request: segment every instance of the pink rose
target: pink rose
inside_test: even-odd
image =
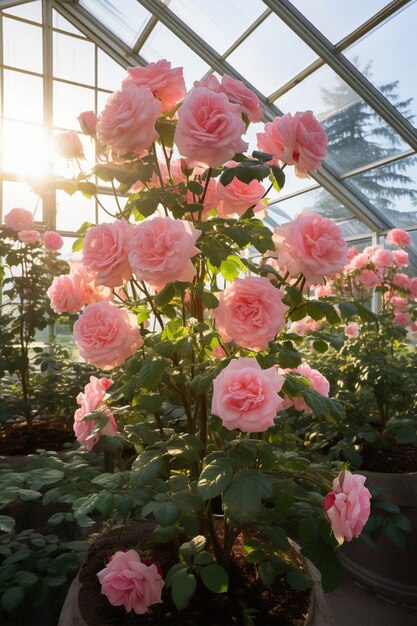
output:
[[[86,303],[86,299],[84,285],[80,276],[76,277],[69,274],[54,277],[51,285],[47,291],[47,294],[50,300],[50,305],[56,314],[68,313],[73,314],[79,312]]]
[[[349,247],[347,251],[347,257],[348,261],[351,261],[358,253],[358,252],[357,248],[353,247]]]
[[[161,593],[165,584],[155,564],[147,565],[141,561],[139,554],[134,550],[116,552],[104,569],[98,572],[97,576],[101,584],[101,591],[113,606],[123,606],[128,613],[133,609],[136,614],[144,614],[150,605],[161,603]]]
[[[58,154],[63,157],[67,159],[84,159],[84,152],[83,147],[78,135],[75,131],[67,131],[59,133],[55,136],[55,147]]]
[[[97,378],[90,375],[90,382],[85,386],[84,391],[78,394],[77,399],[80,408],[75,411],[73,428],[78,441],[85,446],[87,450],[91,450],[100,438],[104,435],[109,436],[113,436],[118,430],[116,422],[109,409],[106,408],[106,401],[109,397],[107,390],[113,383],[112,379],[104,378]],[[97,424],[96,420],[81,421],[89,413],[103,408],[100,414],[108,416],[108,423],[99,431],[93,434],[92,433]]]
[[[373,270],[369,269],[365,269],[354,279],[361,284],[365,289],[372,289],[381,285],[382,284],[380,278]]]
[[[188,220],[176,220],[169,217],[156,217],[141,223],[134,227],[130,240],[128,250],[128,258],[133,271],[141,281],[145,281],[158,289],[170,282],[179,281],[192,281],[195,275],[195,269],[190,259],[200,251],[194,246],[201,233]]]
[[[285,323],[285,312],[289,309],[282,301],[284,293],[272,285],[268,278],[262,277],[247,277],[242,279],[236,278],[231,285],[219,294],[219,306],[211,312],[216,322],[216,327],[223,341],[227,342],[234,341],[238,346],[256,350],[262,350],[268,348],[268,343],[283,327]]]
[[[91,111],[86,111],[81,113],[77,118],[79,122],[81,130],[85,135],[94,136],[96,133],[96,127],[98,119],[94,111],[90,110]]]
[[[38,231],[34,230],[22,230],[18,232],[18,237],[20,241],[26,244],[33,244],[37,243],[40,239],[40,235]]]
[[[242,113],[246,115],[251,122],[259,122],[263,114],[263,110],[259,104],[259,100],[255,93],[250,90],[242,81],[233,78],[225,74],[222,78],[220,88],[221,86],[221,92],[225,93],[231,103],[239,104]]]
[[[111,369],[122,364],[143,345],[143,340],[140,335],[135,316],[126,309],[118,308],[104,300],[87,306],[74,325],[74,335],[76,343],[79,348],[81,357],[87,362],[91,363],[104,370]]]
[[[365,247],[363,251],[363,254],[369,259],[372,257],[375,252],[381,248],[382,247],[378,244],[376,244],[374,245]]]
[[[124,88],[132,84],[138,87],[146,87],[150,89],[156,99],[161,102],[161,112],[165,113],[172,110],[178,103],[182,101],[186,93],[186,89],[183,74],[183,68],[179,67],[175,68],[171,68],[171,63],[166,60],[159,60],[161,61],[148,63],[147,67],[127,67],[128,77],[123,81],[122,85]]]
[[[409,324],[411,320],[411,318],[409,314],[403,311],[395,311],[394,316],[394,323],[398,324],[402,326],[405,326]]]
[[[245,151],[249,145],[240,138],[245,131],[245,125],[240,114],[240,106],[230,103],[226,95],[203,87],[192,90],[186,97],[178,112],[178,122],[175,134],[174,140],[181,155],[206,164],[211,167],[219,166],[229,160],[237,153]]]
[[[394,250],[392,253],[393,258],[393,262],[399,267],[408,267],[409,263],[409,256],[407,252],[403,250]]]
[[[409,287],[412,297],[417,299],[417,277],[415,277],[410,280],[410,287]]]
[[[17,232],[25,230],[30,230],[33,225],[34,221],[33,215],[28,210],[21,208],[13,208],[8,213],[4,215],[4,223],[6,227],[11,229]]]
[[[385,248],[377,249],[373,255],[372,259],[375,265],[379,270],[385,268],[393,263],[393,253],[389,250],[383,249]]]
[[[370,263],[370,258],[364,253],[359,253],[351,259],[346,269],[351,270],[355,270],[360,269],[362,268]]]
[[[68,263],[70,267],[70,274],[74,279],[75,283],[79,280],[74,277],[79,277],[80,283],[80,288],[83,292],[85,304],[91,304],[105,299],[110,300],[112,297],[112,292],[110,288],[101,285],[97,285],[93,275],[88,272],[86,268],[80,260],[70,260]]]
[[[347,337],[352,338],[357,338],[359,335],[359,326],[357,323],[353,322],[349,322],[344,328],[344,333]]]
[[[409,307],[408,299],[398,295],[394,295],[391,299],[391,303],[394,308],[399,310],[402,311],[407,311]]]
[[[307,317],[292,322],[289,328],[289,332],[298,334],[304,336],[310,332],[315,331],[320,327],[320,323],[314,320],[309,316],[305,316]]]
[[[393,276],[392,281],[395,286],[408,290],[410,287],[411,283],[411,279],[404,273],[398,273]]]
[[[314,286],[314,290],[315,296],[316,298],[325,297],[332,295],[334,293],[332,287],[333,286],[329,283],[328,283],[324,285],[318,285]]]
[[[124,219],[111,223],[105,223],[91,227],[87,231],[83,247],[83,263],[90,274],[95,278],[96,284],[111,287],[117,287],[122,285],[131,278],[132,272],[128,259],[127,251],[129,242],[133,232],[133,227]]]
[[[308,171],[317,170],[326,155],[328,142],[326,134],[323,128],[310,110],[303,112],[298,112],[294,115],[286,114],[281,117],[277,117],[271,122],[265,124],[264,132],[257,135],[259,149],[272,155],[274,159],[295,166],[296,175],[301,178],[308,177]]]
[[[284,378],[273,368],[262,370],[255,358],[239,358],[231,361],[220,373],[213,382],[212,414],[216,415],[222,419],[225,429],[232,430],[237,428],[244,432],[263,432],[274,425],[274,419],[283,404],[283,400],[278,394],[284,382]]]
[[[235,214],[240,216],[253,205],[254,212],[263,211],[266,206],[260,201],[265,193],[265,187],[257,180],[253,180],[249,183],[245,183],[235,178],[225,187],[220,181],[217,186],[217,198],[221,201],[222,205],[218,212],[223,217],[229,216]]]
[[[138,87],[131,84],[123,89],[115,92],[110,96],[104,110],[100,115],[97,124],[97,130],[99,141],[104,144],[109,146],[119,155],[131,152],[141,156],[158,137],[155,127],[156,122],[161,112],[161,104],[153,95],[150,89],[146,87]]]
[[[347,250],[347,245],[343,238],[340,230],[336,223],[313,212],[304,211],[292,221],[275,228],[273,238],[276,248],[278,262],[282,266],[286,266],[292,277],[302,271],[310,285],[323,282],[323,277],[332,275],[343,270],[347,260],[346,254]]]
[[[343,470],[333,482],[333,491],[326,496],[323,505],[331,524],[333,533],[339,545],[343,544],[344,541],[350,541],[355,537],[359,536],[370,515],[370,501],[371,495],[368,489],[364,485],[366,478],[358,474],[352,474],[347,470]]]
[[[306,363],[303,363],[293,370],[290,370],[308,379],[311,383],[311,388],[313,389],[323,396],[328,397],[330,388],[330,383],[319,371],[312,368]],[[306,403],[302,397],[293,397],[290,401],[297,411],[304,412],[309,414],[313,412],[311,408]]]
[[[56,251],[60,250],[63,246],[64,242],[61,236],[57,232],[53,231],[45,231],[43,240],[44,246],[48,251]]]
[[[386,240],[388,244],[400,247],[408,247],[411,243],[411,238],[409,234],[405,230],[398,228],[390,230],[387,234]]]

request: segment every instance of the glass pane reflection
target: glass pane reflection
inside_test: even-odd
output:
[[[316,59],[317,55],[275,15],[271,15],[228,57],[228,61],[233,66],[255,87],[265,94],[271,94],[280,86]]]
[[[76,118],[82,111],[95,110],[95,94],[93,89],[86,88],[64,83],[58,81],[54,81],[53,89],[54,115],[54,126],[61,128],[75,130],[79,130],[79,125]]]
[[[395,226],[404,228],[417,223],[417,157],[413,156],[400,160],[388,165],[373,169],[348,179],[347,184],[364,194],[376,208],[383,212],[392,222]]]
[[[42,78],[19,72],[4,70],[4,115],[9,118],[42,124],[43,122],[43,82]]]
[[[94,44],[71,36],[60,33],[53,33],[53,72],[55,77],[61,78],[84,84],[94,85],[95,77]]]
[[[417,4],[413,3],[404,9],[349,49],[345,54],[348,59],[358,67],[358,64],[367,77],[400,112],[417,126],[417,105],[415,76],[417,72],[417,47],[415,43],[415,36],[417,25]]]
[[[120,88],[122,80],[126,77],[127,73],[126,70],[98,48],[98,87],[114,91]]]
[[[12,208],[17,207],[24,208],[30,211],[34,216],[36,222],[42,222],[43,216],[42,200],[36,195],[26,183],[7,181],[3,181],[3,194],[2,207],[3,215],[9,212]]]
[[[276,105],[285,112],[294,113],[298,110],[311,109],[324,126],[329,138],[328,156],[326,161],[336,172],[341,173],[365,165],[405,150],[408,146],[382,118],[376,113],[339,77],[328,66],[324,66],[277,100]]]
[[[210,0],[210,4],[205,0],[195,0],[191,3],[187,0],[171,0],[168,7],[194,31],[219,53],[223,54],[230,46],[267,8],[260,0],[225,0]]]
[[[28,24],[7,18],[3,18],[3,63],[10,66],[35,72],[42,73],[43,69],[42,56],[42,30],[40,27]]]
[[[24,179],[31,178],[48,173],[48,166],[51,148],[45,140],[44,130],[41,126],[25,123],[4,120],[3,125],[3,169],[7,172],[13,173]]]
[[[132,47],[142,29],[151,15],[135,0],[123,0],[123,3],[118,0],[80,0],[80,4],[113,33],[128,45]]]
[[[95,207],[95,202],[94,198],[88,199],[80,194],[76,194],[72,196],[58,189],[56,196],[57,213],[56,218],[57,229],[69,232],[76,232],[86,220],[94,224],[96,220]]]
[[[41,0],[34,1],[28,2],[20,6],[16,6],[4,9],[4,13],[18,17],[21,17],[35,22],[42,23],[42,11]]]

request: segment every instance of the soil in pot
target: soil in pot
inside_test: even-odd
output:
[[[29,436],[26,421],[13,422],[5,425],[0,428],[0,455],[21,455],[32,454],[38,449],[61,451],[66,443],[73,443],[76,439],[73,431],[63,420],[41,419],[36,419],[33,423],[33,433]]]
[[[272,589],[268,589],[257,580],[254,568],[246,563],[243,553],[243,539],[234,552],[234,563],[230,575],[229,592],[225,594],[212,594],[202,585],[198,585],[188,608],[184,611],[178,613],[171,600],[170,591],[164,589],[162,597],[163,602],[152,606],[145,615],[127,614],[123,608],[113,607],[101,593],[97,573],[105,566],[109,554],[113,553],[116,549],[119,532],[114,530],[99,537],[90,549],[85,564],[80,573],[81,590],[79,596],[79,609],[83,618],[89,626],[146,625],[151,626],[236,626],[244,624],[243,607],[253,610],[253,614],[256,624],[264,626],[304,626],[310,602],[310,590],[300,592],[291,588],[284,577],[277,579]],[[154,521],[144,521],[130,526],[128,530],[122,534],[119,546],[135,548],[140,552],[142,558],[151,557],[151,560],[159,564],[165,575],[171,566],[177,562],[177,547],[171,544],[155,544],[152,533],[155,526]]]
[[[369,446],[365,447],[362,453],[363,461],[361,469],[374,472],[393,473],[407,473],[417,471],[417,447],[409,445],[394,445],[387,449],[375,449]]]

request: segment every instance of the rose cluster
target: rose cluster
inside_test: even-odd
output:
[[[31,212],[22,208],[12,208],[4,217],[4,222],[5,226],[16,233],[19,240],[23,243],[29,245],[33,245],[38,244],[41,240],[41,236],[39,232],[33,229],[34,219]],[[61,249],[64,243],[62,238],[56,231],[46,231],[43,235],[43,245],[47,251],[55,252]]]

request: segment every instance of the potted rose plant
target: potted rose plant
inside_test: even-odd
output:
[[[141,615],[141,623],[165,623],[182,609],[181,623],[196,623],[196,612],[212,593],[224,619],[248,623],[252,610],[257,609],[263,624],[275,619],[262,584],[269,588],[280,575],[299,590],[310,585],[286,539],[292,529],[303,541],[302,552],[320,567],[325,587],[331,588],[337,576],[334,546],[359,535],[369,513],[369,494],[363,478],[344,469],[313,463],[296,451],[279,415],[291,402],[327,419],[341,420],[341,406],[316,389],[317,372],[304,365],[294,342],[286,334],[286,323],[305,304],[305,283],[319,282],[344,268],[347,247],[336,224],[314,213],[305,213],[273,232],[261,222],[269,187],[281,188],[285,182],[284,165],[294,165],[300,177],[319,167],[328,143],[323,129],[310,111],[276,118],[258,134],[258,151],[246,157],[247,144],[242,137],[250,121],[259,121],[262,113],[256,96],[242,83],[225,75],[220,81],[212,75],[186,93],[181,69],[161,61],[130,69],[121,89],[110,97],[94,128],[86,129],[98,146],[99,161],[89,173],[82,171],[70,184],[96,195],[94,176],[117,185],[112,222],[82,228],[75,248],[83,252],[76,271],[56,279],[49,292],[52,307],[64,310],[78,299],[80,314],[73,331],[82,358],[106,372],[106,377],[94,377],[79,396],[74,428],[79,440],[90,449],[101,442],[111,443],[117,428],[137,449],[131,470],[120,464],[115,479],[103,477],[95,492],[72,503],[76,517],[83,520],[97,507],[109,513],[115,510],[122,519],[139,518],[145,520],[126,546],[119,542],[105,566],[102,555],[82,581],[85,587],[90,580],[108,599],[91,603],[91,587],[87,592],[94,619],[107,620],[100,611],[120,605]],[[252,590],[256,598],[256,607],[244,596]],[[129,194],[123,209],[117,194]],[[335,309],[330,303],[325,312],[333,320]],[[85,275],[94,291],[84,292]],[[217,623],[214,615],[206,617],[206,623]],[[85,567],[94,560],[91,552]]]

